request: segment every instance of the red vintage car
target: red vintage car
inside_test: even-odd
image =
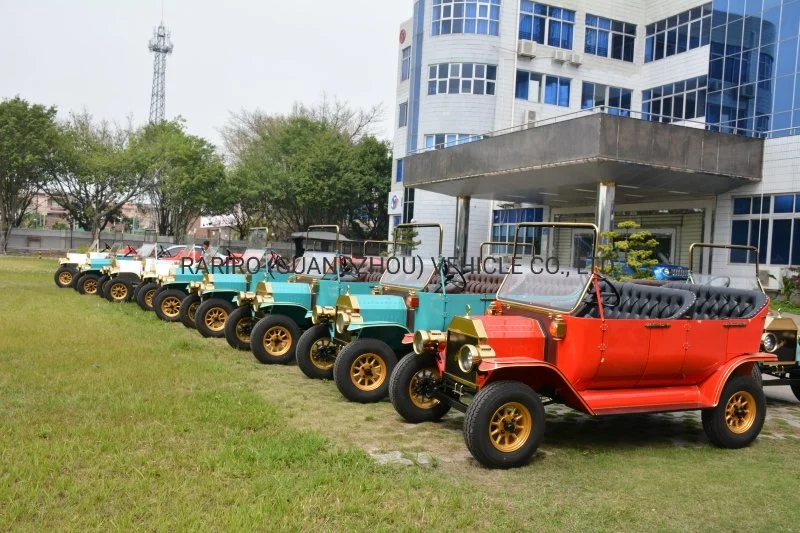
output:
[[[523,223],[516,229],[532,228],[541,238],[537,255],[517,258],[499,284],[497,298],[485,316],[457,316],[445,331],[417,331],[414,340],[415,357],[403,357],[392,374],[389,394],[396,411],[409,422],[438,421],[451,407],[465,412],[464,431],[467,447],[476,459],[487,467],[508,468],[528,463],[542,441],[545,430],[545,404],[560,403],[594,416],[701,409],[704,429],[712,443],[729,449],[747,446],[758,436],[765,418],[766,403],[763,391],[752,374],[754,363],[776,360],[774,355],[758,352],[769,300],[761,291],[681,284],[669,288],[608,280],[595,270],[583,271],[578,267],[597,255],[597,228],[592,224]]]

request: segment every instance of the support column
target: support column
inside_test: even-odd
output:
[[[468,236],[470,212],[470,204],[471,198],[468,196],[457,196],[455,243],[454,249],[455,253],[455,257],[459,267],[463,267],[466,263],[467,259]]]
[[[612,231],[615,227],[614,215],[615,205],[615,182],[599,182],[597,190],[596,223],[601,235],[605,232]],[[600,244],[603,244],[605,239],[600,238]]]

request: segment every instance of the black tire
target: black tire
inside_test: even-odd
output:
[[[747,446],[753,442],[760,432],[764,423],[766,412],[766,400],[763,390],[756,382],[752,375],[733,375],[728,381],[724,387],[717,406],[713,408],[703,410],[701,418],[703,427],[710,441],[720,447],[735,449]]]
[[[201,303],[201,299],[199,294],[193,292],[189,295],[185,296],[181,303],[180,310],[180,322],[186,327],[192,329],[196,329],[196,321],[197,311]]]
[[[415,423],[439,421],[450,409],[450,405],[433,398],[430,393],[441,377],[433,354],[429,353],[421,355],[410,353],[399,361],[391,375],[389,386],[389,397],[396,411],[408,422]]]
[[[797,400],[800,401],[800,383],[794,383],[790,385],[790,387]]]
[[[763,382],[762,373],[760,367],[758,363],[754,363],[752,370],[752,375],[756,382],[759,387],[763,387]]]
[[[253,317],[252,308],[249,304],[238,308],[232,312],[226,321],[224,331],[226,340],[231,347],[238,350],[250,350],[250,336],[257,319]]]
[[[305,375],[312,379],[333,379],[333,371],[335,360],[341,347],[331,341],[330,329],[327,324],[318,324],[305,331],[300,337],[297,343],[296,358],[298,366]]]
[[[360,339],[352,342],[342,349],[336,359],[333,372],[334,380],[338,389],[348,400],[361,403],[375,403],[387,397],[391,374],[397,363],[397,358],[393,350],[383,341],[376,339]]]
[[[74,267],[62,266],[56,270],[54,276],[54,280],[58,288],[65,288],[72,287],[76,277],[78,273]]]
[[[300,329],[294,320],[284,315],[267,315],[256,323],[251,333],[250,349],[257,360],[263,364],[286,364],[294,360],[298,341],[300,337]]]
[[[157,316],[162,320],[168,322],[178,322],[180,318],[181,301],[187,296],[184,291],[177,289],[164,289],[155,294],[153,309]]]
[[[80,271],[77,271],[75,277],[74,275],[73,281],[69,288],[71,288],[77,292],[78,290],[78,282],[83,275]]]
[[[104,296],[109,302],[116,303],[121,303],[128,302],[131,298],[133,294],[133,290],[131,281],[117,277],[109,280],[104,286]]]
[[[99,275],[91,273],[85,274],[79,279],[77,289],[80,294],[85,294],[95,295],[100,288],[98,285]]]
[[[544,437],[545,427],[545,410],[537,393],[525,384],[513,381],[498,381],[487,386],[478,392],[466,412],[464,424],[464,438],[469,451],[478,462],[489,468],[514,468],[526,464],[535,453]],[[491,433],[491,427],[504,423],[495,440]]]
[[[107,298],[106,286],[107,282],[111,279],[108,275],[101,275],[98,281],[98,289],[97,296],[101,298]]]
[[[229,301],[218,298],[211,298],[201,303],[197,309],[195,317],[195,325],[197,329],[203,337],[222,338],[225,333],[224,328],[228,318],[234,310],[233,304]],[[182,309],[185,304],[186,300],[182,304]]]
[[[140,284],[135,291],[135,299],[140,308],[146,311],[152,311],[155,294],[159,287],[157,283],[153,282]]]

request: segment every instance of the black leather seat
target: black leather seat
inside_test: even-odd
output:
[[[701,320],[726,319],[748,319],[753,317],[767,305],[767,296],[760,291],[735,289],[725,287],[706,285],[698,285],[672,282],[664,286],[667,287],[692,292],[696,297],[695,305],[686,313],[686,318]]]
[[[626,282],[612,282],[619,295],[619,302],[614,302],[615,297],[607,297],[606,300],[617,305],[603,305],[604,318],[609,319],[674,319],[682,317],[694,306],[696,295],[690,291],[673,288],[658,287]],[[585,304],[578,312],[578,316],[598,318],[600,315],[598,305]],[[608,294],[614,293],[605,281],[601,281],[600,286],[601,292]],[[593,283],[589,288],[590,293],[595,290]]]

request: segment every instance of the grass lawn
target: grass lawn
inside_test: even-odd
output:
[[[770,308],[774,310],[785,312],[793,314],[800,315],[800,307],[795,305],[790,302],[786,300],[781,300],[776,299],[772,300],[771,299]]]
[[[52,260],[0,258],[0,305],[5,317],[0,324],[0,526],[10,530],[83,529],[212,530],[418,530],[503,529],[511,531],[796,530],[800,521],[800,507],[792,502],[800,491],[800,405],[770,401],[770,409],[783,415],[770,417],[761,436],[751,448],[731,452],[708,445],[695,413],[593,419],[560,409],[549,411],[544,445],[529,466],[511,471],[488,471],[469,459],[460,430],[462,414],[449,414],[441,424],[405,425],[388,404],[362,405],[344,402],[332,383],[305,379],[296,367],[261,367],[249,353],[233,351],[223,340],[208,340],[178,324],[165,324],[133,304],[113,305],[102,299],[56,288],[51,278],[57,264]],[[368,452],[400,452],[415,463],[411,466],[377,464]]]

